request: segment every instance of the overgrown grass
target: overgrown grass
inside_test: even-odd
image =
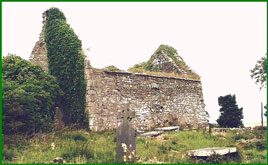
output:
[[[143,62],[138,64],[136,64],[132,67],[128,69],[129,72],[136,73],[145,73],[150,75],[161,76],[173,77],[189,79],[198,80],[200,80],[200,76],[189,68],[181,57],[178,55],[177,50],[170,46],[166,45],[160,45],[159,48],[158,48],[147,62]],[[155,58],[159,58],[160,54],[162,54],[162,52],[172,59],[173,62],[182,70],[187,74],[183,74],[169,73],[164,72],[164,66],[162,65],[156,65],[153,63],[154,59]]]
[[[136,151],[137,161],[134,163],[152,163],[161,162],[165,163],[188,164],[199,163],[197,164],[208,163],[251,163],[255,164],[260,163],[266,163],[267,159],[267,152],[265,131],[253,131],[249,137],[249,132],[239,133],[235,131],[231,131],[225,136],[213,136],[201,131],[194,132],[192,131],[180,131],[178,132],[170,132],[166,133],[160,138],[152,138],[138,137],[136,143]],[[4,135],[3,140],[3,159],[2,163],[22,163],[45,162],[50,161],[57,157],[61,157],[68,163],[85,163],[89,164],[98,163],[119,163],[116,159],[116,135],[115,131],[105,131],[97,133],[93,132],[88,132],[84,130],[69,130],[59,133],[42,134],[31,138],[27,136],[8,136]],[[186,151],[196,149],[211,147],[230,147],[233,146],[237,147],[239,153],[226,156],[216,156],[216,155],[206,159],[201,159],[191,158],[186,155]],[[255,142],[245,146],[240,146],[238,142],[245,138],[252,139],[258,137],[263,137]],[[53,151],[52,142],[56,146]],[[238,141],[234,138],[239,136]]]
[[[17,136],[17,140],[14,140],[15,143],[9,143],[4,145],[3,152],[3,163],[22,163],[45,162],[50,161],[57,157],[62,157],[66,162],[71,163],[116,163],[116,152],[115,135],[115,131],[107,131],[103,133],[96,133],[92,132],[88,133],[82,130],[78,130],[74,131],[68,131],[58,134],[52,133],[32,138],[26,141],[22,141],[21,138],[23,136]],[[52,143],[56,144],[55,145],[55,149],[52,151]],[[5,139],[8,139],[12,137],[5,136]],[[20,146],[23,146],[19,143],[23,143],[24,148]],[[25,139],[28,137],[24,137]],[[5,141],[8,142],[8,140]]]
[[[221,140],[217,137],[210,136],[207,134],[203,134],[202,132],[182,131],[180,132],[172,132],[168,133],[167,138],[162,140],[158,140],[146,138],[138,138],[137,141],[137,157],[141,158],[142,160],[147,161],[152,158],[157,157],[160,162],[179,163],[189,163],[189,158],[185,156],[186,151],[191,150],[204,148],[211,147],[226,147],[232,145],[226,140]],[[162,155],[162,157],[160,156],[158,155]]]
[[[142,73],[155,76],[171,77],[173,77],[187,79],[196,80],[200,80],[200,76],[197,75],[193,73],[182,74],[170,73],[162,72],[158,72],[148,71],[143,68],[131,68],[127,70],[132,73]]]

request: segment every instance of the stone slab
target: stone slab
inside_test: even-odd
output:
[[[156,128],[153,130],[157,131],[179,131],[179,126],[170,126],[172,127],[168,127]]]
[[[214,154],[219,155],[225,155],[231,153],[235,153],[237,151],[236,147],[211,147],[213,148],[208,148],[193,150],[187,151],[187,153],[189,156],[204,157],[208,157]]]
[[[138,135],[141,137],[145,137],[150,136],[151,137],[155,137],[160,135],[163,134],[163,131],[151,131],[153,132],[148,132]]]

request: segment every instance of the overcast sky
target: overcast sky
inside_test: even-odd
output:
[[[259,88],[250,77],[249,70],[253,68],[258,60],[266,54],[267,50],[267,13],[266,2],[259,2],[255,3],[251,2],[190,2],[170,2],[166,3],[162,2],[103,2],[99,3],[95,2],[21,2],[2,2],[2,55],[5,56],[9,53],[13,53],[25,59],[29,59],[32,50],[36,41],[38,40],[42,25],[42,13],[51,7],[57,7],[62,10],[66,17],[68,22],[82,41],[83,48],[93,67],[100,68],[110,65],[114,65],[119,68],[126,70],[135,64],[148,60],[160,44],[166,44],[171,46],[178,50],[178,53],[191,68],[197,72],[201,77],[204,99],[206,105],[206,109],[210,115],[210,122],[215,122],[219,115],[218,97],[230,94],[236,94],[237,103],[239,107],[243,107],[244,117],[244,122],[256,122],[260,121],[260,116],[261,102],[266,103],[266,89],[260,91]],[[90,47],[90,51],[85,50]]]

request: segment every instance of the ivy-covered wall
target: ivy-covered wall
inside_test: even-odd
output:
[[[49,73],[56,77],[62,90],[65,94],[61,98],[59,106],[62,111],[63,115],[63,119],[66,125],[75,124],[79,124],[80,126],[87,127],[88,123],[87,113],[85,113],[85,97],[86,83],[84,77],[84,58],[82,54],[82,44],[78,37],[70,26],[66,21],[64,14],[57,8],[51,8],[45,12],[46,14],[45,39],[47,50],[48,63]]]

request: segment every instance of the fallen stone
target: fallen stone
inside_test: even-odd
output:
[[[137,128],[136,133],[139,135],[145,132],[146,131],[140,130],[138,130]]]
[[[57,157],[53,159],[53,163],[54,163],[57,164],[55,163],[59,164],[63,164],[64,162],[63,158]]]
[[[237,147],[211,147],[213,148],[208,148],[193,150],[187,151],[187,155],[197,157],[208,157],[214,155],[214,154],[219,155],[225,155],[231,153],[235,153],[237,151],[236,148]]]
[[[153,132],[149,132],[141,134],[138,136],[145,137],[150,136],[151,137],[155,137],[160,135],[164,132],[162,131],[151,131]]]
[[[179,131],[179,126],[171,126],[173,127],[168,127],[156,128],[153,130],[158,131]]]

